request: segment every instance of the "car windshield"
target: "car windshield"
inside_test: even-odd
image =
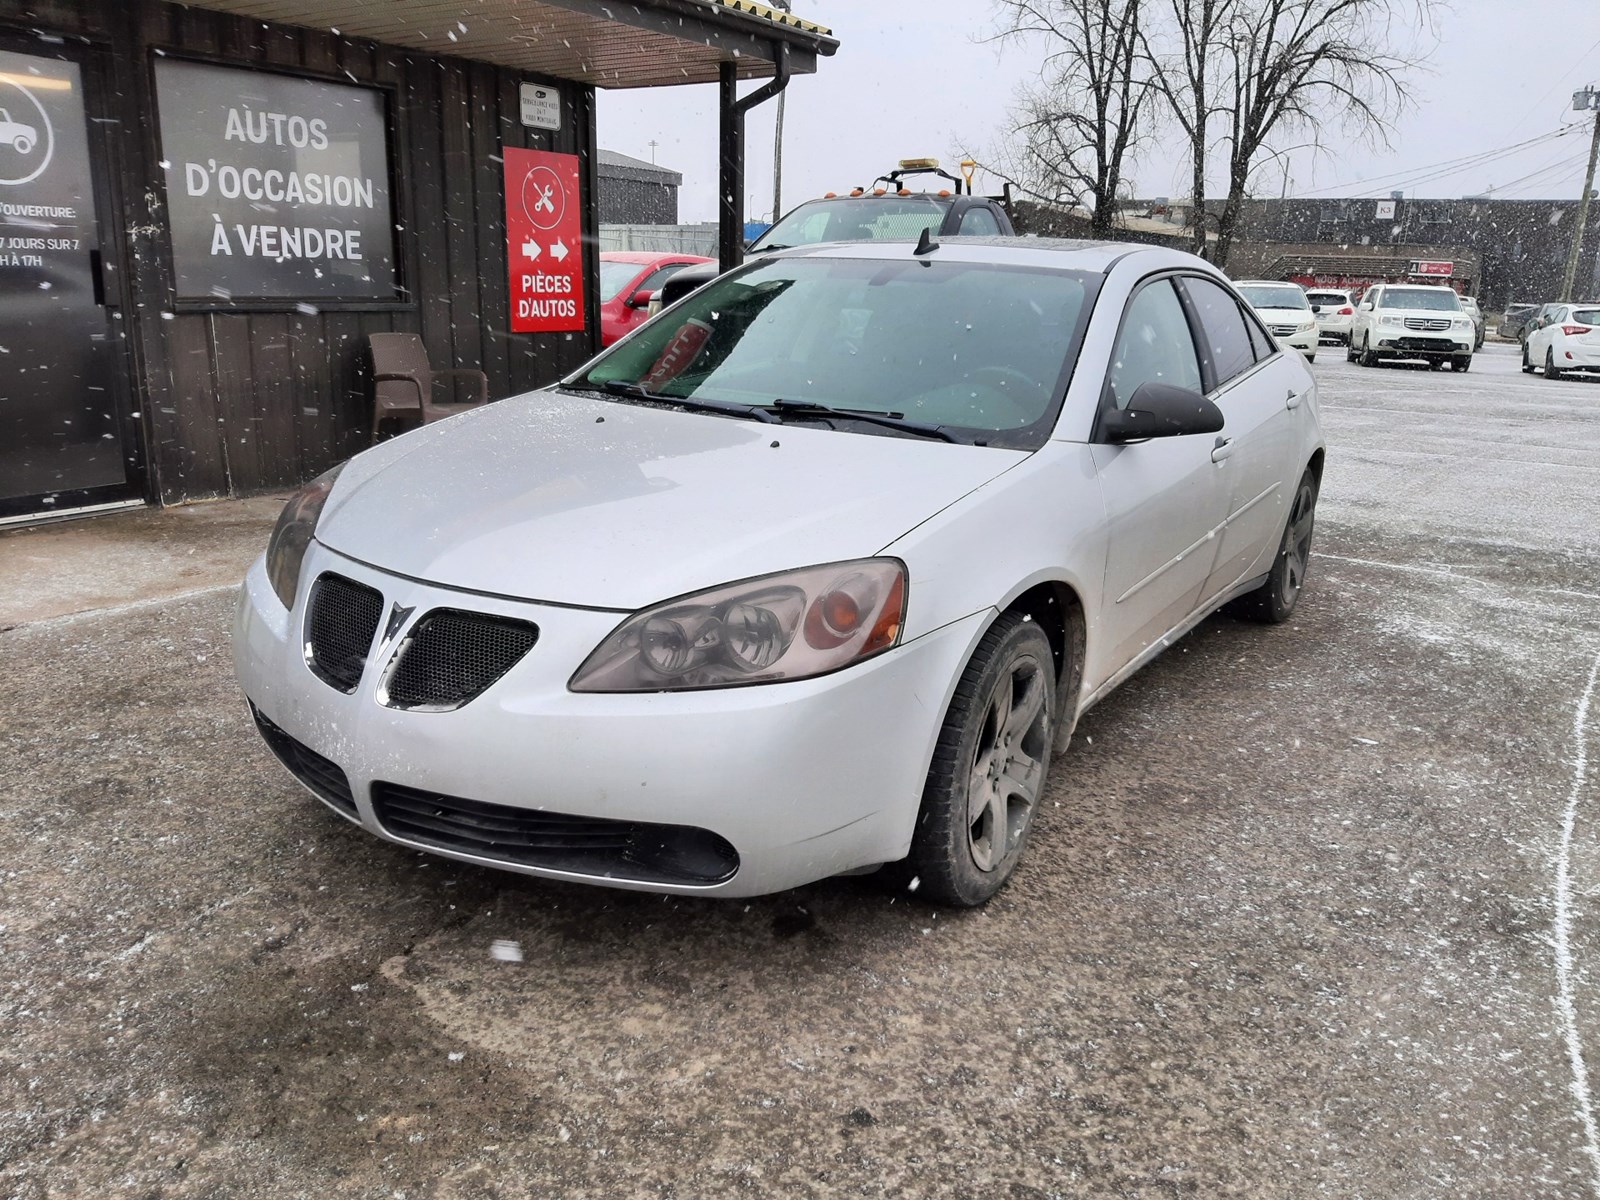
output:
[[[1414,288],[1390,288],[1385,290],[1382,299],[1382,307],[1389,308],[1440,311],[1461,311],[1457,294],[1451,291]]]
[[[1347,294],[1339,292],[1312,292],[1307,294],[1307,300],[1311,303],[1325,306],[1334,305],[1348,305],[1350,300]]]
[[[1242,285],[1237,288],[1249,304],[1256,308],[1309,309],[1309,304],[1306,295],[1297,285]]]
[[[1571,316],[1572,322],[1590,325],[1600,325],[1600,308],[1590,308],[1588,309],[1573,309]]]
[[[750,253],[835,241],[916,240],[924,229],[938,230],[947,208],[933,197],[913,195],[821,200],[802,204],[769,229],[750,246]]]
[[[1035,448],[1048,438],[1099,282],[1099,275],[1053,269],[911,259],[867,260],[817,256],[758,261],[707,286],[600,358],[566,385],[619,389],[633,384],[653,397],[735,405],[812,404],[873,414],[896,413],[909,422],[941,427],[963,440],[1016,448]],[[843,419],[833,423],[852,432],[893,434],[893,430]]]
[[[642,264],[630,262],[601,260],[600,265],[599,288],[602,301],[607,301],[617,297],[640,272]]]

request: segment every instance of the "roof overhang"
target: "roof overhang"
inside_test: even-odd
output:
[[[733,63],[740,79],[771,78],[786,45],[790,73],[815,73],[818,57],[833,55],[839,44],[828,29],[750,0],[192,0],[194,6],[267,21],[337,32],[422,53],[445,55],[607,88],[631,88],[717,82],[721,63]]]

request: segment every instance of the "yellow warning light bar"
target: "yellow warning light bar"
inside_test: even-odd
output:
[[[899,160],[898,167],[902,170],[913,170],[926,169],[937,170],[939,166],[939,159],[932,157],[924,157],[922,158],[911,158]]]

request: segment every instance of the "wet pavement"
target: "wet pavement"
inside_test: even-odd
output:
[[[157,603],[17,622],[0,641],[0,1197],[300,1197],[1105,1196],[1138,1197],[1592,1197],[1600,1193],[1587,1075],[1600,1058],[1600,696],[1584,711],[1600,659],[1600,385],[1523,377],[1509,348],[1488,347],[1468,375],[1353,367],[1327,349],[1318,360],[1330,449],[1310,585],[1294,621],[1271,630],[1213,618],[1085,718],[1070,754],[1056,760],[1040,825],[1018,879],[984,912],[951,914],[845,879],[751,902],[690,901],[555,885],[432,859],[375,841],[302,794],[254,736],[233,683],[226,632],[232,595],[195,582]]]

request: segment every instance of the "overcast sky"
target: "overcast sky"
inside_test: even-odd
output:
[[[1455,0],[1431,37],[1426,67],[1411,77],[1417,103],[1397,122],[1390,150],[1361,144],[1330,123],[1319,132],[1327,150],[1294,149],[1261,167],[1252,183],[1256,194],[1385,195],[1396,186],[1410,195],[1451,197],[1484,192],[1519,198],[1575,198],[1580,190],[1588,147],[1587,128],[1430,179],[1424,168],[1502,149],[1583,119],[1570,111],[1572,91],[1600,81],[1600,0]],[[830,27],[842,43],[836,57],[821,59],[817,75],[795,77],[788,89],[784,147],[783,208],[820,193],[865,184],[900,158],[932,154],[952,165],[966,148],[982,161],[1001,145],[1017,86],[1038,75],[1039,50],[987,43],[996,12],[985,0],[794,0],[797,14]],[[716,86],[600,92],[599,144],[683,172],[680,220],[714,220],[717,166]],[[775,104],[769,100],[748,118],[747,215],[765,219],[772,205],[772,158]],[[1185,150],[1170,134],[1132,165],[1136,193],[1143,197],[1184,195],[1188,170]],[[980,190],[998,190],[998,180],[979,178]],[[1279,138],[1279,149],[1307,139]]]

